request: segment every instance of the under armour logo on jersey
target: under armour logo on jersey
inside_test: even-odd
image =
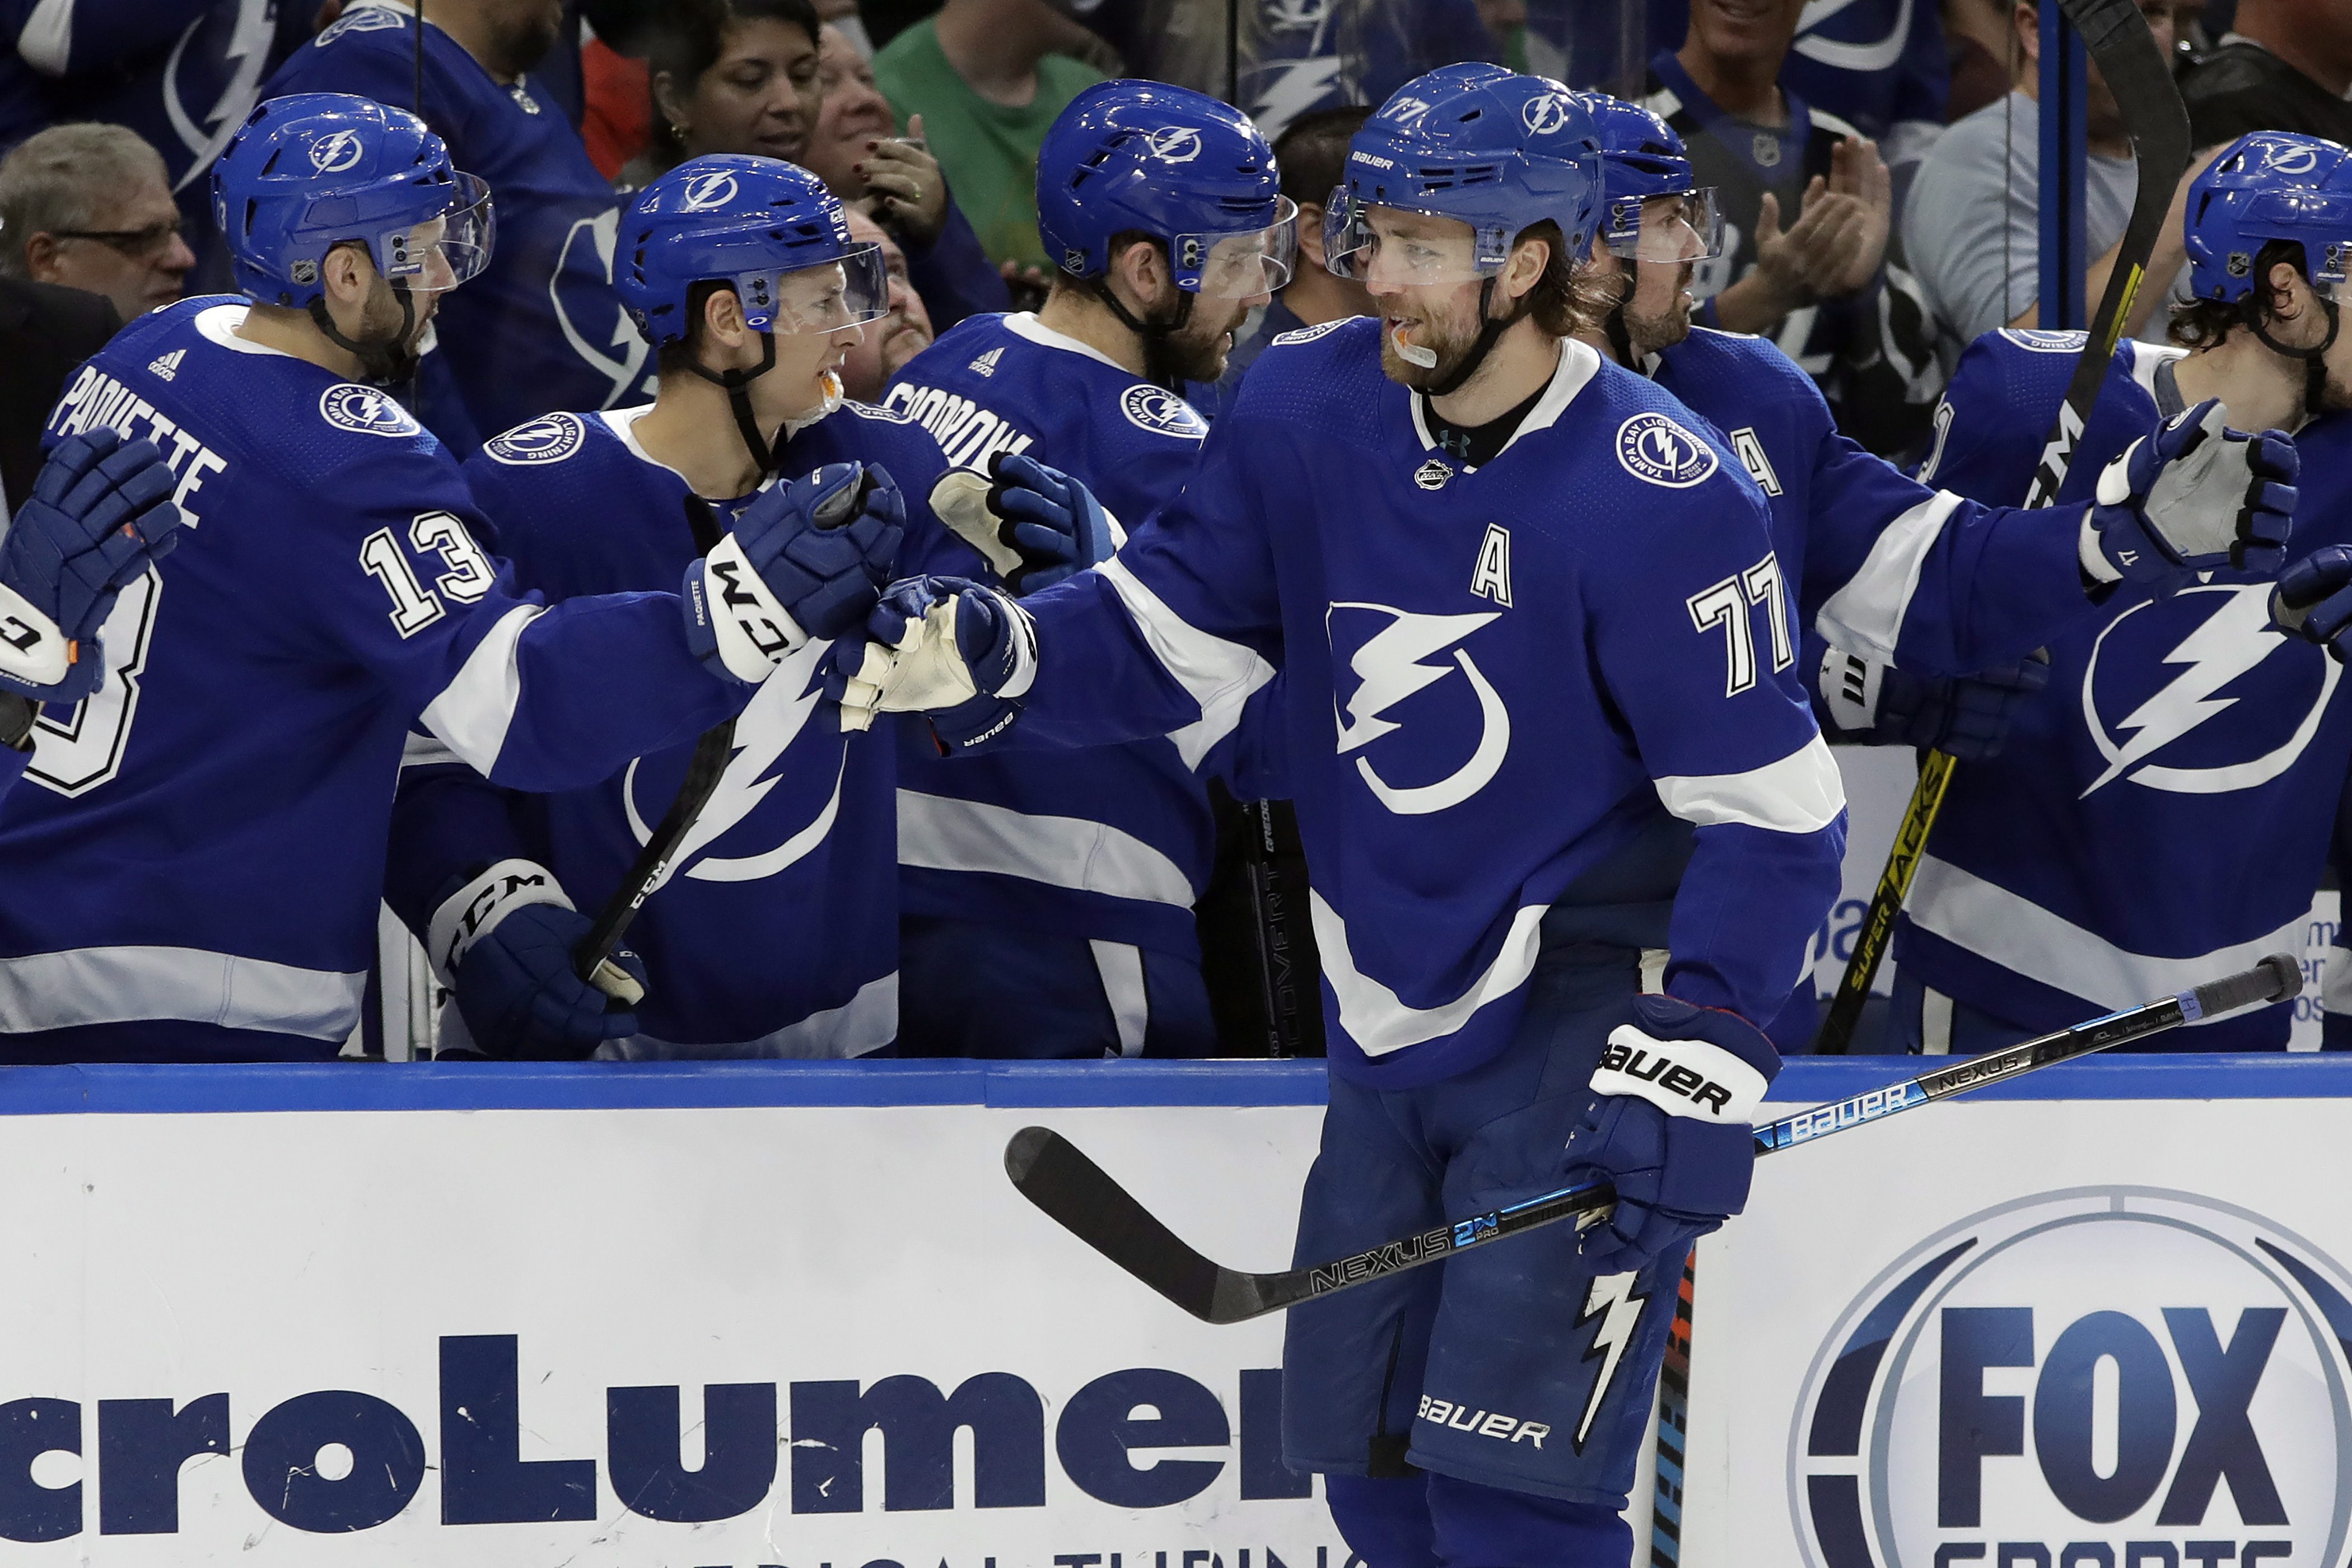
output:
[[[356,130],[346,129],[334,132],[314,142],[309,150],[309,158],[316,171],[321,174],[336,174],[349,171],[358,164],[366,150]]]
[[[1451,615],[1420,614],[1373,603],[1334,602],[1327,612],[1327,630],[1335,658],[1358,681],[1339,716],[1338,754],[1358,753],[1412,722],[1412,744],[1386,748],[1382,760],[1389,772],[1377,771],[1370,754],[1355,756],[1357,773],[1385,808],[1399,815],[1429,815],[1464,803],[1494,780],[1504,763],[1511,736],[1508,709],[1467,649],[1455,646],[1499,617],[1499,612]],[[1459,753],[1466,743],[1468,759],[1429,784],[1397,783]],[[1475,702],[1476,738],[1467,737],[1470,710],[1463,696]],[[1444,681],[1431,701],[1410,701]],[[1370,635],[1355,641],[1370,620]],[[1464,681],[1447,681],[1458,670]]]
[[[1552,93],[1529,99],[1522,107],[1521,113],[1524,125],[1531,134],[1547,135],[1561,131],[1569,120],[1570,106],[1565,94]]]
[[[1192,162],[1200,156],[1202,147],[1200,132],[1189,127],[1169,127],[1151,133],[1146,138],[1146,145],[1154,157],[1164,163],[1177,164]]]
[[[739,190],[735,175],[730,172],[722,170],[697,175],[685,184],[679,211],[686,213],[705,211],[721,207],[735,199]]]

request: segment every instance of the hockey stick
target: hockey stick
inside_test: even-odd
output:
[[[1025,1199],[1173,1304],[1208,1323],[1240,1322],[1560,1221],[1597,1215],[1612,1205],[1615,1193],[1604,1183],[1583,1184],[1474,1215],[1327,1263],[1261,1274],[1227,1269],[1186,1245],[1073,1144],[1049,1129],[1029,1126],[1013,1136],[1004,1154],[1007,1174]],[[2303,988],[2301,966],[2287,954],[2272,954],[2252,968],[2159,1000],[2131,1007],[1753,1129],[1759,1157],[1984,1086],[2247,1005],[2291,999]]]
[[[2112,270],[2025,500],[2028,509],[2050,506],[2066,479],[2078,442],[2105,383],[2112,357],[2191,153],[2191,129],[2170,68],[2134,0],[2059,0],[2062,7],[2121,107],[2137,158],[2137,185],[2133,207]],[[1846,1053],[1948,786],[1955,759],[1939,750],[1929,752],[1855,938],[1854,948],[1814,1045],[1819,1054]]]
[[[731,755],[736,720],[730,718],[699,736],[677,794],[625,877],[572,954],[574,974],[631,1006],[644,994],[633,977],[609,958],[718,786]],[[706,555],[720,542],[721,532],[709,503],[690,492],[685,499],[685,510],[699,554]]]

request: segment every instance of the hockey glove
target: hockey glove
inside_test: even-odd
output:
[[[579,1060],[590,1058],[604,1041],[636,1035],[639,1024],[633,1009],[614,1006],[606,992],[576,977],[571,954],[593,924],[591,917],[560,904],[536,903],[512,908],[476,939],[457,968],[455,999],[477,1046],[487,1056],[499,1060]],[[647,978],[643,960],[631,950],[618,949],[608,961],[627,973],[640,998]]]
[[[2265,576],[2275,575],[2284,563],[2296,494],[2299,458],[2290,438],[2276,429],[2252,436],[2226,429],[2219,403],[2210,399],[2168,421],[2152,436],[2137,440],[2103,470],[2077,542],[2084,578],[2095,585],[2127,581],[2166,598],[2193,582],[2196,574],[2225,566]]]
[[[789,484],[772,487],[747,505],[726,539],[687,569],[682,590],[689,643],[707,665],[744,684],[757,684],[810,639],[837,637],[860,624],[891,574],[904,531],[904,501],[887,471],[876,465],[829,464]]]
[[[943,751],[950,754],[981,745],[1003,733],[1019,714],[1018,700],[1034,681],[1036,665],[1035,634],[1028,615],[1003,593],[966,579],[934,575],[893,584],[868,618],[866,641],[845,638],[828,654],[825,694],[840,705],[844,731],[866,730],[877,711],[926,712]]]
[[[1940,750],[1960,761],[1979,761],[1998,755],[2020,707],[2049,683],[2047,654],[1965,678],[1925,677],[1831,647],[1823,659],[1821,689],[1831,721],[1849,735],[1858,731],[1865,743]]]
[[[2281,574],[2270,598],[2273,626],[2278,630],[2326,647],[2340,663],[2352,659],[2352,548],[2329,544],[2288,565]]]
[[[1780,1064],[1777,1053],[1759,1029],[1727,1011],[1700,1008],[1669,996],[1645,994],[1633,999],[1633,1021],[1613,1030],[1591,1084],[1593,1098],[1565,1149],[1562,1170],[1570,1181],[1598,1178],[1612,1183],[1618,1197],[1612,1213],[1586,1231],[1581,1245],[1583,1261],[1598,1276],[1629,1272],[1713,1229],[1744,1208],[1754,1163],[1749,1121]]]
[[[31,700],[72,703],[94,692],[105,675],[99,634],[118,594],[176,545],[182,515],[170,499],[176,482],[152,442],[143,439],[125,444],[115,431],[102,429],[68,438],[55,447],[0,543],[0,683]]]
[[[940,479],[929,496],[933,510],[953,531],[978,550],[1017,597],[1048,587],[1110,558],[1124,539],[1118,525],[1081,481],[1024,455],[999,453],[991,460],[991,482],[967,470],[953,471]]]

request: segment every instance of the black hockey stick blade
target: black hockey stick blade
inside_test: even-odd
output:
[[[1581,1184],[1430,1229],[1328,1263],[1262,1274],[1225,1268],[1193,1250],[1073,1144],[1052,1130],[1032,1126],[1016,1132],[1004,1152],[1007,1173],[1024,1197],[1067,1230],[1171,1302],[1206,1322],[1222,1324],[1245,1321],[1552,1224],[1600,1215],[1614,1204],[1614,1192],[1604,1183]],[[1757,1154],[1767,1154],[1995,1082],[2252,1004],[2269,1004],[2291,998],[2303,988],[2301,966],[2288,954],[2271,954],[2252,968],[2159,1000],[2109,1015],[1755,1129]]]

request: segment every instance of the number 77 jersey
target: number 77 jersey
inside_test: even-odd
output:
[[[79,372],[49,420],[51,439],[100,426],[154,439],[173,467],[185,523],[179,549],[120,596],[103,634],[109,674],[90,700],[41,715],[31,765],[0,809],[0,1058],[194,1059],[331,1056],[353,1027],[373,946],[394,786],[414,721],[494,782],[540,790],[587,784],[719,721],[742,702],[692,656],[677,599],[666,594],[616,595],[553,606],[507,592],[500,565],[476,542],[481,521],[456,464],[390,396],[238,336],[244,300],[190,300],[140,317]]]
[[[1437,448],[1413,395],[1381,374],[1377,321],[1360,321],[1279,339],[1256,363],[1186,489],[1100,570],[1025,601],[1037,624],[1041,667],[1013,738],[1023,744],[1094,742],[1158,728],[1190,758],[1213,752],[1278,668],[1280,739],[1307,850],[1335,1071],[1386,1087],[1412,1087],[1467,1070],[1509,1044],[1540,952],[1578,944],[1672,949],[1664,985],[1683,999],[1763,1020],[1783,1005],[1836,886],[1844,821],[1839,777],[1798,683],[1787,594],[1756,484],[1674,397],[1573,342],[1510,446],[1473,469]]]

